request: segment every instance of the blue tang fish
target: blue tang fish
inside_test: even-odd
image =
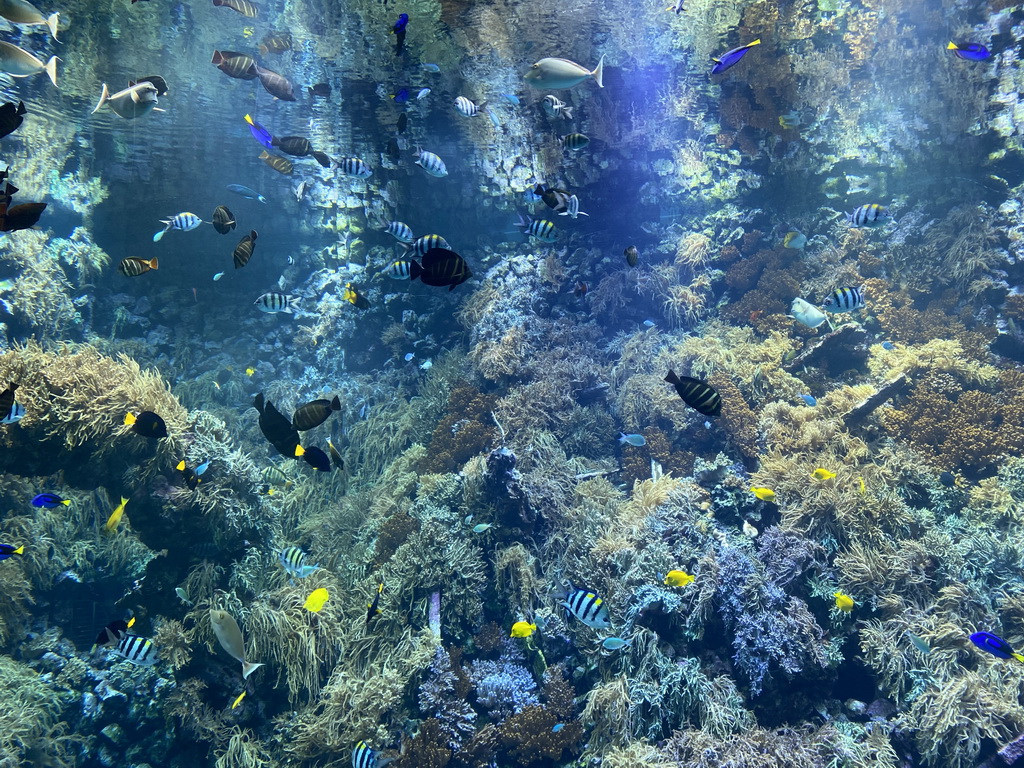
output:
[[[975,61],[982,61],[990,58],[992,54],[984,45],[977,43],[966,43],[959,46],[951,41],[947,46],[947,50],[953,51],[954,55],[961,59]]]
[[[249,127],[252,136],[263,146],[268,149],[273,149],[273,138],[269,131],[259,123],[254,120],[249,114],[245,114],[244,118]]]
[[[999,658],[1004,659],[1015,659],[1024,663],[1024,655],[1016,652],[1002,639],[991,632],[983,631],[971,634],[970,639],[973,644]]]
[[[711,71],[711,75],[717,75],[727,70],[737,64],[746,54],[751,48],[761,43],[760,39],[757,39],[752,42],[747,44],[730,50],[718,58],[712,58],[715,63]]]
[[[407,25],[409,21],[409,17],[407,13],[401,13],[392,28],[391,33],[396,34],[404,33]]]

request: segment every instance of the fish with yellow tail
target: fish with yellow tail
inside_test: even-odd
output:
[[[811,478],[815,480],[822,481],[830,480],[836,477],[836,473],[824,468],[818,467],[811,474]]]
[[[682,570],[675,569],[669,571],[664,578],[664,584],[671,587],[683,587],[689,585],[694,581],[695,577]]]
[[[15,547],[9,544],[0,544],[0,561],[4,560],[14,555],[24,555],[24,546],[22,545]]]
[[[121,497],[119,505],[115,508],[109,517],[105,525],[105,530],[109,533],[114,531],[117,527],[124,513],[127,502],[128,503],[129,499],[125,497]]]
[[[774,504],[776,500],[776,494],[771,488],[753,486],[750,490],[759,500]]]
[[[835,607],[840,611],[846,613],[850,613],[855,606],[854,600],[848,595],[842,592],[836,592],[833,594]]]
[[[243,680],[263,664],[246,661],[245,655],[243,634],[235,619],[226,611],[215,609],[210,609],[210,619],[213,630],[222,648],[231,656],[242,664]]]
[[[367,605],[366,623],[367,627],[370,623],[381,611],[378,606],[384,586],[384,582],[379,582],[378,586],[372,602]]]
[[[529,638],[536,630],[538,625],[525,621],[517,621],[512,625],[511,630],[510,637],[517,638]]]
[[[233,702],[231,706],[232,710],[236,709],[241,703],[245,697],[246,693],[244,690]]]

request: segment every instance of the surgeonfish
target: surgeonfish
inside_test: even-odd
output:
[[[238,184],[227,185],[226,189],[247,199],[256,200],[266,205],[267,200],[263,195],[248,187]]]
[[[231,705],[231,710],[236,709],[242,702],[246,695],[246,691],[243,690],[234,700]]]
[[[669,571],[666,575],[663,582],[665,585],[673,587],[683,587],[688,585],[694,581],[695,577],[681,570],[674,569]]]
[[[291,546],[282,550],[279,554],[279,560],[284,569],[292,577],[302,579],[307,577],[318,569],[318,565],[308,565],[305,563],[307,555],[301,548],[295,546]]]
[[[22,123],[27,110],[23,101],[19,101],[17,104],[10,102],[0,105],[0,138],[6,137],[15,131]]]
[[[836,477],[836,473],[824,468],[816,468],[811,474],[812,479],[823,481],[830,480]]]
[[[340,411],[341,406],[339,396],[334,396],[332,400],[324,399],[317,399],[304,404],[296,409],[293,414],[292,423],[295,428],[300,431],[306,431],[314,429],[324,423],[330,416],[332,412]]]
[[[256,65],[256,71],[259,79],[265,90],[277,99],[283,101],[296,101],[293,84],[285,77],[274,71]]]
[[[950,41],[947,46],[947,50],[951,50],[959,59],[975,61],[982,61],[990,58],[992,54],[984,45],[977,43],[966,43],[958,46],[954,42]]]
[[[135,623],[135,619],[133,616],[128,622],[118,619],[110,622],[101,629],[95,640],[90,653],[94,653],[98,647],[113,647],[119,642],[121,638]]]
[[[366,625],[368,626],[373,618],[380,614],[379,603],[384,586],[384,582],[379,582],[374,596],[372,601],[367,604]]]
[[[6,419],[11,415],[15,404],[15,392],[19,385],[16,383],[10,383],[7,388],[0,393],[0,418]]]
[[[59,13],[54,13],[48,17],[44,16],[38,9],[26,0],[0,0],[0,16],[7,20],[16,24],[28,26],[33,25],[45,25],[49,31],[54,40],[59,42],[57,37],[58,29]]]
[[[187,487],[191,490],[195,490],[201,481],[198,472],[187,466],[187,462],[183,459],[174,467],[177,471],[181,472],[185,480],[186,487]]]
[[[222,648],[231,656],[242,664],[243,680],[249,677],[262,663],[247,662],[245,658],[244,641],[242,632],[235,619],[226,611],[215,609],[210,609],[210,619],[213,630]]]
[[[254,303],[263,313],[282,313],[293,314],[293,308],[297,308],[302,297],[289,294],[285,294],[277,292],[267,292],[258,297]]]
[[[262,393],[258,393],[254,398],[253,405],[259,413],[258,425],[265,438],[283,455],[292,458],[302,457],[305,452],[301,445],[298,432],[288,419],[276,409],[272,402],[266,401]]]
[[[165,438],[168,434],[165,422],[162,417],[155,413],[150,411],[143,411],[137,414],[127,413],[123,420],[124,425],[129,426],[132,432],[145,437],[156,439]]]
[[[0,561],[7,559],[13,555],[18,555],[20,556],[24,554],[24,546],[22,545],[15,547],[13,545],[5,544],[0,544]]]
[[[827,318],[826,314],[820,309],[812,304],[801,298],[798,297],[793,299],[790,310],[790,316],[802,324],[810,328],[816,328],[826,322]]]
[[[56,494],[50,493],[42,493],[37,495],[31,500],[31,504],[36,507],[48,509],[54,509],[62,505],[67,506],[71,504],[70,500],[65,499]]]
[[[122,260],[118,266],[118,271],[123,274],[129,277],[134,277],[142,275],[149,271],[158,269],[158,258],[154,257],[148,260],[135,257],[129,257]]]
[[[329,437],[327,441],[328,447],[328,452],[331,462],[336,469],[343,470],[345,466],[344,460],[341,453],[335,446]]]
[[[293,42],[292,35],[288,32],[283,33],[267,33],[259,45],[260,55],[277,54],[282,53],[292,49]]]
[[[445,164],[439,156],[431,152],[418,149],[413,156],[416,158],[415,164],[420,166],[427,174],[438,178],[442,178],[448,175]]]
[[[249,18],[256,18],[259,14],[259,8],[249,0],[212,0],[214,7],[227,7]]]
[[[510,637],[519,638],[526,638],[531,636],[537,629],[537,624],[524,621],[517,621],[512,625],[511,630]]]
[[[252,229],[249,233],[242,237],[234,249],[232,256],[235,269],[243,268],[250,260],[254,252],[255,244],[259,233]]]
[[[288,175],[292,173],[293,169],[293,164],[285,158],[278,155],[272,155],[265,149],[258,157],[274,170],[283,175]]]
[[[220,234],[227,234],[236,227],[236,222],[233,214],[225,205],[220,205],[215,208],[212,218],[212,224],[215,230]]]
[[[410,267],[410,280],[420,279],[424,284],[440,287],[447,286],[450,291],[470,278],[472,274],[465,260],[458,254],[448,249],[442,248],[432,248],[425,253],[420,262],[412,261]]]
[[[776,499],[776,494],[772,489],[765,487],[759,487],[755,486],[750,489],[754,496],[760,500],[771,503],[775,503]]]
[[[56,65],[58,58],[54,55],[45,64],[34,55],[10,43],[0,41],[0,71],[16,78],[25,77],[44,72],[48,75],[52,83],[57,87],[57,78]]]
[[[251,80],[258,77],[258,69],[255,59],[246,54],[227,50],[214,50],[212,59],[212,63],[222,72],[232,78],[236,79]]]
[[[571,88],[590,78],[594,79],[598,86],[603,88],[603,66],[604,56],[602,56],[598,64],[593,70],[589,70],[576,63],[566,59],[558,58],[544,58],[533,64],[530,70],[524,77],[528,84],[537,89],[550,90],[562,90]]]
[[[985,631],[972,633],[969,638],[973,644],[998,658],[1005,659],[1014,659],[1024,663],[1024,655],[1018,653],[1005,641],[993,633]]]
[[[158,101],[158,88],[148,81],[140,82],[112,95],[106,83],[103,83],[100,98],[92,112],[94,114],[106,105],[118,116],[125,119],[134,119],[145,115],[156,108]]]
[[[718,58],[712,58],[714,65],[711,71],[711,75],[717,75],[727,70],[737,64],[746,54],[750,49],[762,43],[759,38],[749,43],[730,50],[723,54]]]
[[[149,639],[125,633],[120,638],[116,648],[116,652],[131,663],[141,666],[152,666],[159,660],[157,654],[155,645]]]
[[[841,287],[832,292],[823,302],[822,307],[825,311],[833,313],[845,313],[855,311],[865,307],[865,303],[862,291],[862,288],[850,287]]]
[[[846,219],[848,223],[855,227],[872,227],[881,224],[888,215],[886,207],[878,204],[864,204],[855,209],[852,213],[846,214]]]
[[[721,398],[717,391],[705,382],[689,377],[680,377],[670,369],[664,380],[673,385],[681,399],[689,406],[705,416],[718,416],[721,410]]]
[[[851,612],[855,606],[855,602],[850,596],[840,592],[836,592],[833,594],[835,607],[839,610],[845,613]]]
[[[273,148],[273,137],[267,129],[259,123],[254,120],[250,114],[245,114],[243,118],[248,125],[251,134],[255,140],[267,149]]]
[[[167,220],[160,220],[165,226],[164,230],[157,232],[153,237],[153,242],[159,242],[165,234],[173,229],[185,232],[193,230],[200,226],[204,221],[192,212],[183,212],[173,216]]]
[[[121,496],[120,502],[111,513],[105,525],[105,530],[109,533],[114,531],[117,527],[124,513],[126,505],[130,499]]]
[[[609,612],[602,599],[592,591],[576,588],[571,588],[560,603],[582,622],[588,626],[599,629],[610,628]]]
[[[329,599],[329,591],[325,588],[321,587],[314,590],[306,599],[303,606],[308,611],[316,613],[322,609]]]

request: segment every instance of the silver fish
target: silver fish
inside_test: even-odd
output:
[[[596,68],[589,70],[576,63],[566,59],[556,58],[544,58],[532,65],[531,69],[524,77],[528,84],[537,89],[558,90],[569,89],[592,77],[599,86],[603,88],[603,63],[604,57],[602,56]]]
[[[132,119],[146,115],[156,107],[158,90],[150,81],[143,81],[112,95],[110,93],[107,84],[103,84],[100,100],[92,112],[94,114],[105,105],[109,105],[113,112],[124,119]]]
[[[55,41],[57,39],[59,13],[54,13],[47,18],[36,8],[26,0],[0,0],[0,16],[7,20],[20,25],[46,25]]]
[[[56,87],[57,83],[56,63],[60,60],[54,56],[45,64],[34,55],[12,44],[0,41],[0,70],[14,77],[27,77],[44,71]]]

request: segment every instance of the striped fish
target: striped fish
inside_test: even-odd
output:
[[[244,236],[236,246],[233,252],[233,262],[236,269],[243,267],[249,262],[254,251],[255,243],[258,236],[256,230],[251,230],[249,234]]]
[[[428,251],[435,248],[450,249],[451,247],[447,241],[439,235],[435,234],[429,234],[420,237],[413,241],[411,245],[407,245],[407,250],[421,257]]]
[[[253,3],[248,0],[213,0],[213,7],[228,7],[249,18],[256,18],[259,13],[259,8]]]
[[[250,80],[255,79],[258,75],[256,62],[252,57],[245,54],[227,50],[223,51],[215,50],[211,62],[221,71],[230,77],[237,79]]]
[[[295,578],[306,578],[316,570],[319,566],[305,564],[306,554],[298,547],[292,546],[286,548],[279,553],[279,561],[289,575]]]
[[[165,229],[153,235],[153,242],[159,242],[166,233],[173,229],[183,231],[191,231],[204,222],[195,214],[188,212],[183,212],[174,216],[168,220],[161,220],[161,223],[166,225]]]
[[[26,410],[24,406],[16,402],[13,402],[8,413],[4,418],[0,419],[0,424],[14,424],[21,420],[26,415]]]
[[[410,278],[410,262],[405,260],[398,260],[391,264],[386,271],[387,276],[393,279],[400,280],[406,280]]]
[[[272,155],[264,150],[258,158],[262,160],[274,170],[284,175],[292,174],[293,164],[285,158],[276,155]]]
[[[594,592],[583,589],[571,588],[561,603],[577,618],[588,626],[599,629],[610,628],[609,612],[602,599]]]
[[[437,154],[419,149],[415,153],[416,160],[415,164],[419,165],[429,175],[440,178],[447,176],[448,174],[445,164]]]
[[[845,313],[855,311],[865,307],[865,303],[862,291],[862,288],[850,287],[841,287],[832,292],[823,302],[822,307],[826,312],[835,313]]]
[[[473,101],[468,98],[463,96],[458,96],[455,101],[455,109],[461,114],[467,117],[472,117],[478,114],[480,108]]]
[[[859,207],[849,214],[847,214],[847,221],[854,226],[859,227],[871,227],[880,224],[887,216],[887,211],[886,207],[876,204],[866,204]]]
[[[142,666],[151,666],[158,661],[156,649],[151,640],[138,636],[125,633],[121,636],[116,649],[118,654],[134,664]]]
[[[122,260],[118,267],[118,271],[126,276],[133,277],[141,275],[149,271],[158,269],[158,259],[155,257],[149,260],[133,257],[129,257]]]
[[[226,206],[220,205],[215,210],[213,216],[212,223],[216,231],[220,234],[226,234],[236,226],[236,222],[232,213]]]
[[[384,759],[380,757],[379,752],[371,748],[363,741],[359,741],[356,745],[352,753],[352,768],[383,768],[394,760],[391,758]]]
[[[523,234],[533,237],[543,242],[552,243],[557,239],[557,235],[555,231],[555,226],[552,222],[542,219],[534,220],[527,216],[525,219],[520,215],[518,226],[523,227]]]
[[[271,465],[264,469],[261,475],[263,482],[273,485],[283,485],[288,486],[292,484],[290,478],[280,468],[275,465]]]
[[[562,147],[574,151],[578,151],[589,145],[590,141],[589,137],[581,133],[572,133],[558,139]]]
[[[385,231],[400,242],[405,243],[412,243],[415,239],[413,232],[408,225],[400,221],[392,221],[388,223]]]
[[[717,391],[705,382],[694,378],[677,376],[671,369],[666,376],[665,381],[673,385],[682,400],[688,405],[702,414],[710,416],[717,416],[721,409],[721,398]]]
[[[277,292],[269,292],[260,296],[254,303],[259,307],[260,311],[267,313],[277,313],[281,312],[291,314],[293,313],[293,308],[297,307],[302,297],[289,294],[284,294]]]
[[[362,160],[358,158],[343,158],[338,161],[338,166],[344,175],[362,179],[366,179],[372,175],[372,169]]]

